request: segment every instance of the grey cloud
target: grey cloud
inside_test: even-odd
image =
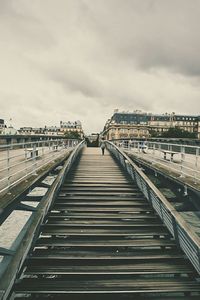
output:
[[[101,103],[103,105],[112,105],[110,106],[121,105],[122,101],[127,107],[128,110],[135,106],[139,107],[142,109],[147,110],[151,109],[151,103],[143,103],[142,99],[140,95],[135,96],[128,86],[124,90],[124,84],[126,84],[119,76],[114,80],[111,78],[107,77],[99,79],[97,74],[93,74],[91,70],[86,71],[81,69],[77,67],[68,65],[66,68],[61,67],[59,68],[51,68],[45,67],[43,70],[45,75],[55,82],[59,84],[67,91],[71,93],[79,93],[83,95],[84,99],[88,97],[92,98],[93,101]]]
[[[198,112],[200,93],[199,81],[200,69],[199,53],[200,49],[199,26],[200,2],[195,0],[191,1],[183,0],[142,0],[36,0],[32,1],[22,0],[1,0],[0,5],[0,61],[1,65],[0,74],[1,87],[0,98],[2,113],[5,118],[15,118],[17,126],[25,125],[40,126],[47,124],[58,124],[60,120],[81,119],[87,131],[94,131],[101,130],[105,121],[115,108],[126,110],[142,109],[147,111],[162,112],[170,111],[194,113]]]
[[[95,3],[90,0],[86,1],[91,8],[91,13],[96,20],[96,24],[103,24],[104,29],[101,33],[101,27],[97,25],[97,29],[100,35],[103,35],[105,39],[121,59],[135,62],[137,66],[143,69],[159,68],[163,67],[173,71],[183,73],[189,76],[200,76],[200,62],[199,58],[200,46],[199,17],[200,13],[200,2],[196,0],[192,1],[180,0],[159,1],[161,0],[148,1],[128,0],[123,2],[119,0],[104,1],[101,6],[97,0],[99,6],[95,10]]]
[[[56,39],[46,27],[42,20],[39,19],[38,16],[32,14],[30,10],[28,5],[28,1],[22,1],[0,0],[0,22],[1,28],[0,30],[1,38],[6,41],[9,37],[13,39],[13,42],[15,42],[15,46],[24,47],[23,51],[26,52],[27,48],[30,51],[50,47],[56,44]]]
[[[101,97],[102,95],[100,86],[100,82],[94,78],[91,77],[91,74],[88,74],[79,69],[74,69],[75,68],[70,68],[68,72],[62,69],[60,70],[48,70],[47,73],[51,80],[52,80],[62,85],[64,89],[68,90],[69,92],[76,93],[80,93],[87,97]]]

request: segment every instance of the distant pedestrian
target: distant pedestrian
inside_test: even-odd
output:
[[[100,146],[102,151],[102,155],[104,155],[105,149],[105,141],[102,139]]]
[[[148,147],[147,145],[147,141],[145,140],[141,140],[139,143],[139,151],[145,153],[146,155]]]

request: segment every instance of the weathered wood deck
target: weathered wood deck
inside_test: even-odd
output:
[[[29,294],[32,300],[37,295],[41,300],[50,294],[50,299],[106,299],[106,295],[112,294],[117,299],[177,299],[195,300],[200,298],[200,284],[197,280],[198,276],[189,261],[178,247],[167,229],[162,223],[138,188],[107,152],[105,156],[101,156],[99,148],[86,148],[79,161],[71,171],[60,191],[54,205],[48,213],[34,247],[25,264],[24,271],[14,288],[16,295],[21,299],[25,299],[23,295]]]

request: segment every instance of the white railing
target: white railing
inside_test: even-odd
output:
[[[69,157],[65,162],[62,169],[52,184],[48,189],[35,208],[28,216],[26,219],[24,214],[23,217],[23,225],[20,231],[17,230],[9,225],[10,231],[18,232],[17,236],[10,234],[8,235],[11,239],[11,243],[10,247],[0,246],[0,299],[6,299],[10,298],[9,295],[14,283],[21,268],[23,268],[23,264],[27,256],[27,254],[35,241],[36,236],[37,237],[39,228],[44,221],[45,216],[49,210],[54,200],[58,195],[60,188],[64,182],[67,175],[76,160],[77,157],[82,149],[85,145],[84,141],[79,142],[75,141],[66,141],[67,148],[62,148],[69,151],[68,146],[73,147],[73,151],[71,153]],[[6,216],[5,222],[9,219],[16,207],[15,205],[10,212],[10,208],[6,209],[1,213]],[[21,201],[17,203],[19,206],[19,203],[23,202],[23,198],[21,198]],[[59,148],[64,146],[61,144],[59,144]],[[21,214],[22,210],[16,212]],[[26,194],[29,194],[28,190]]]
[[[195,183],[200,182],[200,147],[196,146],[177,144],[163,143],[148,141],[120,140],[114,143],[126,151],[129,151],[139,157],[149,161],[153,164],[158,164],[175,172],[181,177],[189,177]]]
[[[64,155],[71,148],[75,147],[79,142],[78,140],[72,140],[60,139],[58,140],[36,141],[35,142],[21,143],[16,144],[0,145],[0,194],[8,190],[16,184],[22,180],[26,179],[29,175],[37,175],[37,171],[41,168],[45,166],[54,160]]]
[[[192,230],[181,216],[168,201],[165,197],[154,185],[138,166],[119,148],[111,142],[107,141],[106,144],[108,150],[113,154],[123,167],[126,170],[142,192],[153,208],[157,213],[170,232],[174,238],[176,242],[176,244],[180,246],[191,262],[200,275],[200,239],[197,233]]]

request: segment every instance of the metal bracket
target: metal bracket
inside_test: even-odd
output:
[[[41,183],[38,184],[37,187],[48,188],[50,187],[50,185],[46,183],[41,182]]]
[[[17,207],[16,209],[19,210],[30,211],[34,212],[32,211],[36,211],[36,208],[29,205],[24,204],[20,203]]]
[[[12,250],[1,247],[0,248],[0,255],[6,256],[4,255],[13,256],[15,252]]]

